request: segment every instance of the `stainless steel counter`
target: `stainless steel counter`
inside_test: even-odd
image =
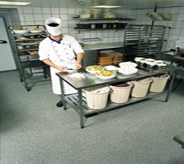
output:
[[[116,43],[112,43],[102,44],[88,45],[84,45],[83,48],[84,52],[86,50],[99,50],[108,49],[119,48],[123,47],[123,42],[118,42]]]
[[[164,68],[156,70],[151,70],[139,69],[137,73],[136,74],[128,75],[124,75],[120,73],[117,74],[117,76],[111,79],[106,80],[98,78],[93,74],[87,73],[84,68],[80,70],[77,72],[82,72],[87,74],[87,77],[83,79],[71,79],[68,75],[68,73],[58,73],[56,74],[60,77],[61,85],[61,89],[62,87],[63,89],[63,81],[67,82],[70,85],[74,88],[78,90],[78,94],[69,95],[65,95],[64,90],[62,89],[62,93],[63,99],[64,108],[66,111],[66,102],[69,103],[72,108],[79,114],[80,118],[80,125],[82,129],[84,126],[84,117],[87,117],[92,114],[111,109],[119,107],[122,107],[123,105],[130,104],[134,102],[149,98],[150,98],[159,94],[167,93],[165,100],[167,102],[169,97],[169,93],[172,87],[173,82],[175,77],[176,71],[180,69],[179,67],[171,66],[169,65]],[[84,97],[82,95],[82,89],[84,89],[90,87],[101,85],[106,85],[115,83],[120,82],[125,82],[139,78],[147,77],[163,73],[169,73],[167,72],[172,73],[172,79],[170,80],[170,84],[168,88],[162,92],[160,93],[148,93],[146,97],[140,98],[130,98],[128,102],[119,104],[113,103],[112,102],[107,104],[107,107],[99,110],[93,110],[88,107],[85,101],[86,101]]]

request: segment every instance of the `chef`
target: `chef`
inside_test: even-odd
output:
[[[56,104],[58,107],[62,107],[63,105],[61,93],[60,81],[58,75],[57,77],[56,73],[61,72],[66,72],[65,69],[67,68],[78,69],[82,68],[82,67],[81,63],[84,51],[83,50],[80,45],[76,40],[76,39],[71,36],[67,35],[62,35],[61,28],[61,20],[58,18],[50,18],[45,21],[45,25],[48,33],[48,37],[43,40],[39,45],[39,59],[45,63],[46,64],[50,66],[51,77],[52,85],[52,89],[54,94],[59,95],[60,99],[60,101]],[[69,94],[76,93],[77,91],[66,83],[64,81],[64,92],[65,94]]]

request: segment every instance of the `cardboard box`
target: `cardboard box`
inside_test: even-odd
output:
[[[113,63],[113,58],[115,57],[107,53],[100,53],[98,57],[98,65],[104,66],[108,65],[112,65]]]
[[[122,53],[114,52],[112,52],[108,53],[113,56],[113,63],[111,64],[118,64],[122,62],[123,60],[123,54]]]

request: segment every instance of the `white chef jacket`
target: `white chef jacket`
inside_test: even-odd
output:
[[[73,37],[68,35],[64,35],[64,36],[59,44],[49,39],[48,37],[43,40],[39,45],[39,58],[41,61],[45,59],[49,59],[51,61],[55,64],[59,66],[64,66],[72,68],[75,68],[75,61],[76,63],[75,57],[75,53],[84,53],[83,49],[82,48],[78,42]],[[57,72],[61,72],[59,70],[52,67],[50,67],[51,72],[52,88],[54,94],[61,94],[61,90],[59,78],[56,74]],[[64,90],[65,94],[67,94],[76,93],[76,90],[67,84],[68,83],[63,82],[64,84]]]

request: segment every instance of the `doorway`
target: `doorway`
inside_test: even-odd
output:
[[[5,21],[3,17],[0,17],[0,72],[3,71],[15,70],[16,68],[16,66],[12,51],[11,46],[11,45],[8,35],[7,27]]]

